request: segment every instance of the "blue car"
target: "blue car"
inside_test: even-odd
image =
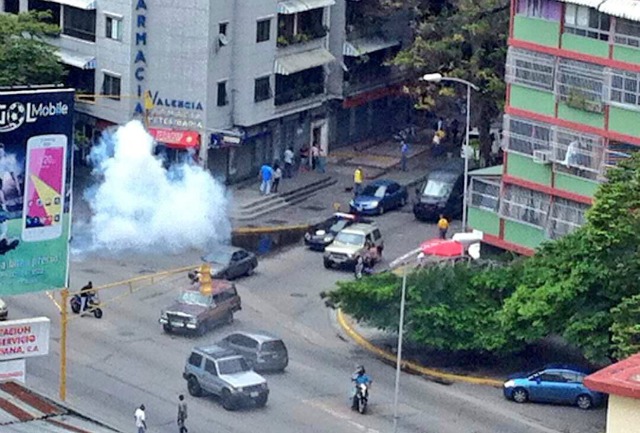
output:
[[[590,390],[582,384],[586,373],[576,370],[563,368],[549,368],[530,373],[518,374],[506,381],[503,386],[504,397],[521,404],[527,401],[576,405],[581,409],[586,410],[601,404],[604,398],[604,394]]]
[[[363,189],[361,193],[350,202],[350,209],[352,213],[375,215],[381,215],[388,210],[402,207],[407,203],[408,197],[407,188],[391,180],[381,179],[370,183]]]

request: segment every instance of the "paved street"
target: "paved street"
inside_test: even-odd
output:
[[[237,314],[233,325],[219,328],[200,338],[165,335],[157,321],[160,309],[168,304],[187,280],[184,275],[177,275],[127,296],[127,288],[111,289],[101,295],[108,302],[103,320],[74,317],[69,328],[68,403],[124,431],[133,431],[133,411],[141,402],[146,405],[150,432],[175,432],[176,395],[188,392],[181,375],[186,356],[192,346],[211,342],[233,330],[265,329],[280,335],[289,347],[291,361],[286,373],[266,375],[272,392],[266,408],[227,412],[211,397],[196,399],[188,395],[190,432],[387,432],[392,430],[394,370],[373,358],[341,335],[332,311],[325,308],[318,295],[322,290],[331,289],[337,280],[351,277],[350,273],[323,269],[321,255],[297,246],[262,260],[255,275],[237,282],[243,302],[243,310]],[[605,410],[601,409],[585,412],[576,408],[545,405],[519,405],[503,400],[499,389],[462,384],[442,385],[403,373],[399,431],[444,433],[515,432],[601,433],[604,429]],[[72,265],[72,287],[77,288],[90,279],[97,285],[198,262],[196,251],[173,257],[135,256],[74,258]],[[56,308],[44,293],[11,298],[11,313],[14,318],[42,314],[53,318],[51,356],[44,358],[29,359],[27,363],[28,384],[53,396],[57,396],[59,372],[59,327]],[[408,206],[401,212],[392,212],[376,219],[386,239],[385,260],[390,260],[425,238],[435,234],[434,226],[415,222]],[[357,363],[364,363],[374,379],[369,415],[362,416],[349,410],[347,398],[350,389],[349,376]]]

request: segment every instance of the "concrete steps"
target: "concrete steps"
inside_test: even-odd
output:
[[[264,196],[245,204],[239,206],[231,210],[231,218],[238,221],[246,221],[251,220],[271,212],[290,206],[298,204],[306,200],[320,191],[336,184],[338,181],[329,176],[305,185],[293,190],[281,193],[272,194],[268,196]]]

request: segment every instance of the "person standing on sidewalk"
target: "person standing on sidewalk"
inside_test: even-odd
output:
[[[407,162],[408,152],[409,148],[407,143],[403,140],[402,139],[401,146],[401,170],[403,171],[407,171]]]
[[[178,411],[177,418],[177,422],[179,429],[179,433],[186,433],[189,431],[185,425],[186,420],[188,415],[187,412],[187,405],[184,399],[184,395],[179,395]]]
[[[315,171],[318,165],[319,153],[319,149],[317,145],[315,144],[314,143],[311,147],[310,153],[311,157],[311,171]]]
[[[317,164],[317,168],[320,173],[326,173],[326,157],[327,159],[326,151],[322,148],[319,149]]]
[[[266,163],[261,166],[260,172],[260,176],[261,180],[260,191],[263,195],[269,195],[271,191],[271,186],[273,178],[273,170],[270,165]]]
[[[137,429],[137,433],[145,433],[147,429],[146,420],[145,408],[144,404],[141,404],[136,410],[134,414],[135,420],[135,424]]]
[[[292,148],[288,147],[285,151],[283,161],[284,159],[284,177],[287,178],[291,178],[293,174],[293,163],[294,153]]]
[[[363,177],[364,177],[362,169],[359,165],[354,172],[354,195],[356,196],[360,195],[362,188]]]
[[[272,188],[271,191],[275,193],[277,193],[279,184],[282,177],[282,171],[279,165],[280,164],[276,162],[274,165],[273,182]]]
[[[439,220],[437,224],[439,231],[440,235],[440,239],[446,239],[447,233],[449,227],[449,223],[447,219],[441,214]]]

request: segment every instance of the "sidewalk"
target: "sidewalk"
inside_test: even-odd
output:
[[[331,153],[327,158],[326,173],[307,171],[298,171],[292,179],[282,179],[280,183],[279,194],[285,194],[295,190],[302,189],[325,178],[330,178],[336,181],[333,185],[311,194],[307,200],[292,206],[288,206],[258,217],[249,222],[231,219],[234,227],[250,227],[307,224],[319,221],[334,212],[334,204],[339,204],[341,211],[349,210],[348,202],[353,198],[353,173],[356,167],[360,166],[364,172],[365,182],[380,178],[386,178],[394,180],[408,188],[411,197],[413,193],[413,187],[424,179],[430,170],[442,163],[447,157],[431,158],[428,146],[415,145],[410,147],[406,171],[401,171],[399,145],[394,142],[385,142],[360,151],[355,151],[350,148],[339,149]],[[229,187],[230,205],[232,215],[239,208],[264,199],[259,192],[259,183],[257,177],[255,181]]]

